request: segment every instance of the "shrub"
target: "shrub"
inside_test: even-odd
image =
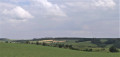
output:
[[[119,52],[119,50],[115,47],[113,46],[109,48],[109,51],[112,52]]]

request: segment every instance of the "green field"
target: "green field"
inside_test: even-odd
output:
[[[120,53],[114,53],[100,52],[89,52],[79,51],[66,49],[53,47],[43,46],[38,45],[24,44],[19,44],[5,43],[0,43],[0,57],[120,57]]]

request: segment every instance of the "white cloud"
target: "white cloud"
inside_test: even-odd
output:
[[[86,7],[90,6],[90,3],[84,2],[67,2],[66,5],[67,5],[75,7]]]
[[[5,23],[5,21],[15,23],[24,22],[28,20],[29,19],[33,18],[35,16],[33,16],[27,11],[21,7],[19,6],[17,6],[11,9],[5,8],[2,13],[2,14],[4,21]],[[6,16],[8,17],[5,17]]]
[[[66,16],[66,15],[62,10],[57,4],[54,4],[50,2],[47,0],[31,0],[35,2],[34,3],[38,6],[41,6],[42,8],[43,9],[44,9],[46,14],[48,15],[61,16]]]
[[[66,5],[69,6],[73,7],[77,7],[77,9],[79,8],[82,9],[80,8],[84,9],[82,8],[87,9],[93,8],[93,9],[98,7],[102,7],[102,9],[107,8],[114,8],[116,5],[115,1],[111,0],[94,0],[87,2],[83,1],[77,2],[67,2]]]
[[[6,2],[0,2],[0,29],[2,29],[0,33],[1,34],[7,38],[7,37],[12,38],[26,38],[41,37],[41,36],[45,37],[49,36],[53,37],[66,36],[72,37],[76,36],[81,37],[87,37],[94,36],[90,33],[93,32],[98,36],[96,37],[118,37],[118,22],[113,22],[113,20],[116,20],[119,16],[117,9],[111,10],[111,8],[113,8],[118,5],[117,2],[114,6],[114,3],[117,1],[110,0],[113,2],[111,2],[107,0],[106,1],[104,0],[66,0],[59,2],[60,0],[39,0],[9,0],[12,2],[9,2],[6,0]],[[66,16],[66,13],[68,17],[64,17]],[[103,10],[106,9],[107,7],[107,10]],[[13,35],[10,34],[14,33],[13,34]],[[34,19],[30,19],[31,18],[32,18]],[[25,21],[28,20],[27,22]],[[104,21],[106,22],[101,22]],[[101,26],[102,24],[102,28]],[[33,17],[34,15],[34,18]],[[112,22],[109,22],[110,21]],[[94,28],[95,27],[97,28]],[[19,34],[16,34],[17,33]],[[37,35],[34,35],[35,34]]]
[[[10,19],[12,19],[22,20],[32,18],[34,17],[27,11],[22,8],[23,7],[18,6],[10,10],[6,9],[3,11],[3,15],[4,14],[11,17]]]
[[[98,1],[94,0],[95,7],[96,6],[101,7],[105,7],[112,8],[117,4],[112,0],[96,0]]]

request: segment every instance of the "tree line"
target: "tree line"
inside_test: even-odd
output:
[[[67,44],[55,43],[49,43],[41,42],[37,41],[36,43],[31,43],[30,41],[26,41],[27,44],[34,44],[38,45],[47,46],[55,47],[68,49],[75,50],[80,50],[76,48],[75,49],[73,45]],[[115,46],[111,46],[109,49],[110,52],[119,52],[119,51]],[[92,52],[94,50],[92,48],[88,48],[80,51],[85,51]],[[101,49],[104,50],[106,49]]]

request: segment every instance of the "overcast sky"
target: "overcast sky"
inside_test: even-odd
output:
[[[119,35],[119,9],[120,5],[119,4],[119,0],[0,0],[0,38],[20,39],[27,39],[45,37],[111,37],[109,38],[115,37],[119,37],[120,33]]]

